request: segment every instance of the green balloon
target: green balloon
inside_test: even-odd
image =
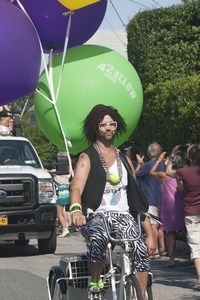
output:
[[[65,60],[58,100],[56,104],[64,132],[66,138],[71,141],[72,147],[68,149],[71,154],[76,154],[82,151],[88,146],[83,137],[82,130],[83,120],[94,106],[98,104],[103,104],[115,107],[126,121],[127,125],[127,132],[117,138],[114,143],[118,146],[125,142],[131,134],[137,125],[141,114],[143,103],[143,95],[141,82],[137,73],[133,66],[121,55],[111,49],[105,47],[94,45],[83,45],[68,49]],[[65,149],[65,144],[54,107],[44,96],[51,98],[45,72],[40,76],[38,88],[42,94],[37,93],[34,105],[37,119],[40,127],[48,139],[61,149]],[[58,84],[62,59],[62,53],[54,58],[53,65],[53,79],[55,90]]]

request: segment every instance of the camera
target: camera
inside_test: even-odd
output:
[[[184,144],[186,145],[180,145],[178,149],[178,150],[183,151],[187,150],[188,146],[188,144]]]

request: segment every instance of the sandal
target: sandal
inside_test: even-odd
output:
[[[196,290],[200,291],[200,283],[199,283],[192,288],[195,290]]]
[[[167,252],[165,250],[160,252],[160,256],[167,256]]]
[[[150,259],[160,259],[161,257],[159,253],[157,252],[155,253],[153,254],[155,255],[150,256]]]

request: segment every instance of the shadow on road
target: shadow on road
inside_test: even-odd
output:
[[[33,256],[41,254],[36,246],[38,245],[22,245],[24,246],[15,245],[15,243],[13,242],[6,242],[0,244],[0,257],[14,257],[29,256]]]

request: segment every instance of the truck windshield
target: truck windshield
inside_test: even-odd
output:
[[[31,144],[26,141],[8,140],[3,140],[1,141],[0,142],[0,165],[26,165],[31,166],[36,168],[40,168],[42,167],[37,155],[31,145]]]

